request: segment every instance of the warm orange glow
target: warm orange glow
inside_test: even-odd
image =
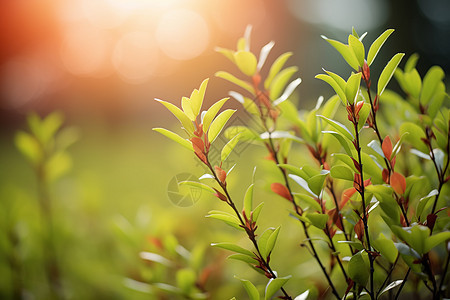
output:
[[[156,31],[156,37],[159,45],[165,54],[174,59],[183,60],[191,59],[201,54],[206,48],[209,42],[209,29],[203,17],[194,11],[185,9],[180,9],[176,10],[170,11],[163,15],[158,24]]]

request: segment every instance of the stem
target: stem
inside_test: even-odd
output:
[[[217,183],[218,183],[228,199],[227,204],[232,208],[239,220],[244,229],[245,227],[245,223],[230,196],[225,184],[220,181],[210,163],[207,156],[207,166],[210,170],[214,177]],[[263,257],[260,251],[256,240],[254,235],[250,235],[246,230],[248,237],[251,241],[257,251],[257,255],[263,263],[267,270],[270,274],[273,279],[278,278],[274,272],[271,268],[267,259]],[[286,299],[292,300],[292,298],[286,291],[282,286],[280,289],[284,295]]]
[[[396,294],[394,299],[397,300],[405,284],[409,274],[411,270],[411,268],[408,268],[407,272]]]
[[[440,295],[442,292],[442,288],[445,281],[445,278],[447,274],[449,265],[450,257],[450,252],[448,253],[447,254],[447,259],[445,265],[445,266],[439,286],[437,293],[437,295]]]
[[[374,259],[370,253],[371,249],[369,234],[368,225],[368,218],[366,210],[365,195],[365,190],[363,174],[363,168],[361,151],[360,142],[360,138],[358,130],[358,121],[353,122],[354,126],[355,133],[356,139],[356,147],[358,158],[358,162],[360,166],[360,176],[361,182],[359,194],[361,195],[363,207],[363,221],[364,229],[366,237],[367,245],[367,249],[370,265],[370,290],[369,294],[371,299],[375,299],[374,294],[374,281],[373,283],[374,268],[373,263]]]

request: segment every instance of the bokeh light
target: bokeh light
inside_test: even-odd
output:
[[[206,48],[209,42],[209,31],[208,26],[203,17],[194,11],[185,9],[180,9],[167,12],[161,18],[156,29],[156,38],[160,47],[165,54],[174,59],[183,60],[191,59],[201,54]]]

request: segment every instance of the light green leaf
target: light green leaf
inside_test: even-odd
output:
[[[450,231],[444,231],[446,232],[442,232],[432,235],[430,238],[429,236],[425,242],[424,251],[424,253],[427,253],[432,249],[438,245],[450,239]]]
[[[174,141],[181,145],[187,149],[191,151],[193,151],[193,147],[190,141],[187,140],[183,138],[177,134],[173,132],[163,128],[154,128],[151,130],[153,130],[160,133]]]
[[[237,253],[238,254],[233,254],[227,257],[228,259],[232,259],[242,261],[249,264],[253,265],[257,263],[257,261],[253,258],[243,254]]]
[[[264,259],[267,259],[270,254],[270,252],[268,248],[268,242],[269,238],[271,235],[275,230],[275,228],[270,227],[272,228],[267,228],[260,236],[257,241],[259,249],[261,254]]]
[[[211,123],[216,116],[219,110],[221,109],[225,102],[229,100],[229,98],[224,98],[211,105],[211,106],[206,112],[203,117],[202,121],[203,127],[203,131],[206,132],[207,132]]]
[[[358,71],[358,61],[353,52],[348,45],[346,45],[338,41],[330,39],[324,36],[321,37],[324,39],[334,47],[342,56],[345,60],[354,70]]]
[[[45,165],[45,171],[47,179],[49,182],[53,181],[57,179],[69,171],[72,166],[72,160],[70,156],[65,152],[58,152],[53,155],[53,156],[49,158]]]
[[[292,66],[283,70],[276,75],[271,84],[269,88],[269,96],[271,100],[273,100],[278,99],[284,90],[287,84],[290,80],[293,75],[299,70],[296,66]]]
[[[290,276],[283,277],[279,277],[274,279],[270,279],[266,287],[265,294],[265,300],[270,300],[276,292],[282,288],[283,286],[292,276],[288,275]]]
[[[235,276],[235,278],[239,279],[243,285],[248,295],[250,300],[260,300],[260,295],[257,289],[250,281],[243,279],[241,279]]]
[[[361,73],[359,72],[360,73],[353,74],[350,76],[348,80],[344,91],[346,96],[347,101],[351,104],[355,102],[360,86],[361,77]]]
[[[388,29],[379,36],[372,44],[369,49],[367,57],[367,64],[370,66],[373,62],[379,51],[389,36],[393,33],[394,29]]]
[[[352,134],[347,128],[346,126],[338,122],[320,115],[317,115],[324,120],[334,128],[335,130],[349,141],[353,141],[354,138]]]
[[[253,221],[257,221],[261,211],[264,205],[264,202],[260,203],[253,211]]]
[[[309,188],[310,186],[311,191],[317,195],[321,195],[320,194],[324,186],[324,183],[329,172],[324,173],[326,174],[320,174],[310,177],[307,181]]]
[[[180,184],[178,185],[187,185],[195,188],[199,188],[208,192],[215,193],[215,190],[209,186],[205,184],[199,182],[193,181],[182,181],[178,183]]]
[[[238,51],[234,53],[234,58],[235,62],[238,67],[244,74],[248,76],[252,76],[255,74],[257,65],[257,60],[254,54],[248,51]]]
[[[322,80],[329,84],[334,90],[341,100],[344,105],[347,105],[347,100],[345,94],[343,90],[340,86],[331,76],[323,74],[318,74],[320,75],[316,75],[315,78]]]
[[[221,152],[221,160],[222,162],[226,160],[226,159],[230,154],[234,148],[237,144],[239,140],[239,135],[237,135],[231,139],[223,148]]]
[[[235,216],[225,212],[217,211],[213,211],[206,215],[207,218],[211,218],[215,219],[220,220],[233,227],[240,230],[244,230],[243,228],[239,226],[241,224],[238,218]]]
[[[187,295],[194,289],[196,281],[196,277],[197,277],[195,273],[192,269],[186,268],[182,269],[181,269],[176,272],[176,280],[178,288],[186,295]]]
[[[357,60],[360,67],[363,67],[365,54],[364,46],[361,41],[357,37],[353,35],[349,35],[348,39],[348,43],[354,54]]]
[[[208,131],[208,139],[210,143],[213,143],[214,141],[220,133],[226,124],[227,122],[234,113],[237,110],[227,109],[218,115],[212,122]]]
[[[156,99],[155,100],[162,104],[174,114],[174,115],[180,122],[187,132],[192,136],[195,129],[194,126],[192,122],[189,118],[182,110],[171,103],[162,100]]]
[[[401,60],[405,54],[403,53],[396,53],[398,54],[394,55],[392,59],[391,59],[383,70],[378,80],[377,89],[377,93],[380,97],[393,75],[395,71]]]
[[[243,208],[248,218],[250,215],[251,210],[252,212],[253,202],[253,196],[254,184],[251,184],[248,188],[245,194],[244,199],[244,206]]]
[[[404,72],[408,72],[412,70],[412,69],[416,67],[418,59],[419,59],[419,55],[417,53],[413,53],[408,59],[405,65]]]
[[[267,255],[270,255],[276,243],[280,229],[280,227],[277,227],[271,234],[268,239],[267,242],[266,247],[266,251]]]
[[[421,104],[425,105],[428,104],[432,97],[438,84],[441,82],[445,75],[445,74],[441,67],[437,66],[434,66],[429,69],[423,80],[423,85],[422,92],[420,96],[420,100]]]
[[[424,153],[429,153],[429,149],[428,148],[422,140],[423,138],[427,138],[422,128],[418,125],[414,123],[410,122],[404,122],[400,127],[400,134],[402,135],[406,133],[408,133],[405,137],[405,141],[407,142],[420,151]]]
[[[186,97],[182,97],[182,108],[184,112],[188,117],[191,121],[195,121],[196,117],[196,115],[194,115],[190,100],[190,99]]]
[[[422,81],[420,76],[417,70],[415,68],[410,71],[404,73],[404,80],[406,87],[408,91],[411,96],[417,99],[419,99],[420,94],[422,87]]]
[[[416,213],[416,215],[419,219],[421,216],[423,211],[427,204],[430,199],[439,194],[439,193],[437,189],[433,189],[427,196],[421,198],[418,203]]]
[[[220,248],[243,254],[248,256],[253,257],[254,255],[252,252],[239,246],[235,244],[222,242],[223,243],[212,243],[211,246]]]
[[[15,137],[15,142],[16,146],[19,150],[29,161],[35,165],[39,164],[43,159],[43,153],[41,147],[35,137],[23,131],[19,131]]]
[[[305,209],[309,209],[310,208],[314,211],[321,211],[321,209],[322,209],[320,205],[316,200],[316,199],[308,195],[304,194],[294,193],[294,196],[296,203],[301,204],[301,207]]]
[[[338,84],[342,91],[346,91],[345,90],[347,84],[345,80],[337,74],[327,70],[323,69],[328,75],[332,77],[333,80]]]
[[[369,103],[364,103],[359,113],[358,130],[359,132],[365,124],[369,115],[371,111],[371,107]]]
[[[279,56],[272,65],[270,69],[269,73],[264,83],[264,87],[267,91],[276,75],[280,72],[287,60],[291,57],[293,53],[292,52],[288,52]]]
[[[253,95],[255,95],[254,89],[253,89],[252,85],[247,82],[243,80],[239,79],[233,75],[227,72],[223,71],[220,71],[215,73],[215,76],[226,80],[231,82],[243,88],[249,92]]]
[[[379,237],[375,240],[372,242],[374,247],[380,252],[382,256],[386,258],[390,263],[394,263],[397,258],[398,252],[397,248],[396,248],[392,239],[387,239],[384,235],[383,233],[380,233]]]
[[[342,136],[343,135],[339,133],[334,131],[322,131],[322,133],[325,133],[333,135],[338,141],[344,149],[345,151],[348,155],[352,155],[351,149],[350,146],[349,141]]]
[[[216,47],[215,50],[216,51],[222,54],[232,62],[235,63],[234,58],[234,53],[235,51],[229,49],[218,47]]]
[[[354,180],[354,174],[353,170],[343,165],[336,165],[331,168],[330,173],[331,177],[345,180],[352,181]]]
[[[201,84],[199,90],[194,90],[191,95],[190,98],[192,110],[194,115],[197,116],[200,114],[201,109],[203,102],[206,90],[207,85],[210,78],[206,78]]]
[[[348,272],[351,279],[358,284],[363,287],[365,287],[369,278],[369,269],[366,264],[362,256],[362,252],[359,252],[352,256],[352,257],[349,262],[348,267]]]
[[[227,139],[231,139],[235,136],[239,134],[240,136],[240,140],[244,141],[261,140],[261,139],[257,133],[251,129],[247,127],[243,126],[231,126],[226,129],[224,134]]]
[[[307,214],[306,216],[312,225],[320,229],[324,229],[328,220],[328,214],[314,213],[312,214]]]

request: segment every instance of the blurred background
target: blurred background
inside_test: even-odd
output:
[[[226,262],[224,252],[208,248],[210,242],[241,240],[234,231],[203,217],[209,210],[222,207],[215,199],[202,195],[190,206],[175,205],[169,198],[170,182],[183,173],[201,176],[204,171],[191,154],[151,130],[155,127],[177,128],[173,116],[153,99],[159,98],[179,105],[182,96],[187,96],[206,78],[211,78],[205,100],[206,106],[226,96],[232,85],[213,77],[217,70],[237,71],[233,65],[213,49],[217,46],[233,49],[249,23],[253,25],[251,48],[257,54],[262,46],[272,40],[276,43],[268,59],[269,64],[281,53],[291,51],[295,54],[288,63],[299,67],[299,76],[303,81],[297,90],[299,109],[312,108],[318,96],[331,96],[332,90],[314,77],[323,67],[347,77],[350,71],[336,51],[321,38],[321,34],[344,42],[354,26],[360,35],[367,31],[366,44],[371,42],[388,27],[396,30],[379,55],[378,62],[385,62],[397,52],[420,54],[418,69],[422,76],[431,65],[439,64],[448,74],[450,66],[450,2],[445,0],[301,0],[263,1],[259,0],[2,0],[0,4],[0,203],[2,233],[0,265],[0,299],[17,298],[17,289],[25,299],[50,299],[42,263],[45,252],[40,244],[45,222],[39,212],[39,189],[34,170],[18,152],[13,141],[17,129],[26,130],[26,116],[32,111],[44,116],[56,109],[64,114],[67,126],[75,126],[79,133],[78,141],[67,150],[72,158],[71,170],[48,188],[52,204],[60,278],[64,298],[85,299],[168,299],[141,282],[174,282],[176,271],[154,266],[165,264],[143,259],[139,254],[144,251],[158,252],[166,258],[179,259],[181,246],[200,258],[195,262],[181,258],[177,266],[186,264],[204,277],[205,289],[215,299],[228,299],[235,295],[243,295],[243,290],[233,275],[248,269],[237,262]],[[261,168],[257,198],[261,202],[270,193],[263,170],[271,166],[258,159],[264,155],[264,148],[242,151],[232,159],[238,165],[231,187],[240,198],[249,184],[254,164]],[[288,235],[290,229],[297,233],[298,228],[285,219],[286,207],[271,203],[266,209],[267,225],[275,226],[284,222],[287,243],[297,241],[298,237]],[[303,278],[309,278],[304,265],[295,267],[286,261],[274,263]],[[308,265],[308,255],[295,248],[287,251]],[[273,210],[282,212],[274,217],[267,212]],[[376,65],[374,70],[379,72],[385,65]],[[301,288],[306,282],[292,282]],[[229,107],[237,107],[237,102],[230,101]],[[253,271],[248,277],[257,278]]]

